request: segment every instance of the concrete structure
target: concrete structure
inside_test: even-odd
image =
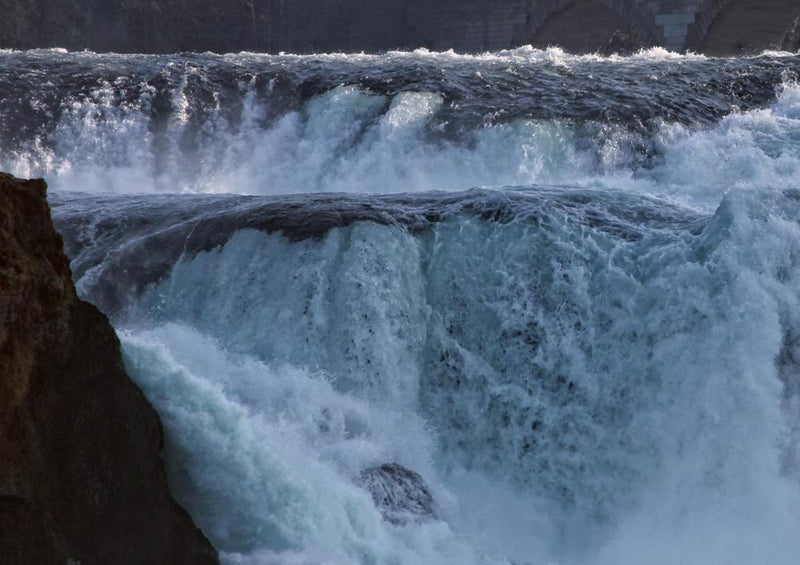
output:
[[[131,52],[215,51],[220,52],[246,50],[272,52],[377,51],[422,47],[469,52],[505,49],[530,44],[539,47],[558,45],[572,52],[612,51],[659,45],[674,51],[690,50],[712,54],[735,54],[782,47],[796,49],[800,36],[800,0],[68,0],[0,0],[0,47],[24,48],[57,46],[78,49]]]
[[[800,15],[800,0],[464,0],[442,0],[438,2],[423,2],[415,9],[424,27],[424,36],[432,48],[439,49],[453,48],[465,51],[493,50],[531,44],[535,46],[561,45],[574,52],[590,52],[603,48],[617,29],[630,34],[644,46],[660,46],[679,52],[687,50],[717,54],[733,54],[785,46],[790,30]]]
[[[741,0],[727,4],[725,11],[721,11],[697,44],[698,50],[713,55],[717,55],[740,51],[759,51],[776,47],[769,39],[783,36],[783,48],[791,50],[800,49],[797,33],[800,28],[800,17],[795,15],[794,24],[790,26],[792,20],[791,13],[793,4],[795,13],[800,11],[800,0]]]

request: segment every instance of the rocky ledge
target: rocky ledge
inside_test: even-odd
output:
[[[4,565],[202,565],[219,563],[216,552],[182,507],[171,499],[160,454],[164,437],[158,415],[124,372],[117,338],[105,315],[77,298],[68,261],[62,250],[62,241],[52,224],[43,180],[23,181],[0,172],[0,562]]]

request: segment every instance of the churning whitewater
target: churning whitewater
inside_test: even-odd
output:
[[[774,52],[747,58],[717,59],[652,50],[622,59],[525,49],[474,56],[422,51],[379,55],[266,56],[258,54],[141,56],[41,51],[0,53],[0,167],[19,176],[45,176],[51,184],[50,200],[81,295],[108,313],[120,334],[127,371],[157,408],[166,429],[165,460],[173,492],[229,564],[797,565],[800,549],[800,56]]]

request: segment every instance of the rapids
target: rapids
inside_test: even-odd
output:
[[[81,295],[107,311],[121,336],[127,370],[157,409],[166,429],[165,460],[174,494],[220,551],[225,564],[795,565],[800,554],[800,73],[800,56],[774,52],[748,58],[716,59],[651,50],[623,59],[525,49],[471,56],[423,51],[374,55],[267,56],[258,54],[141,56],[44,51],[0,53],[0,167],[19,176],[45,176],[51,184],[50,200]],[[429,519],[386,521],[357,477],[366,469],[394,462],[421,475],[437,506]]]

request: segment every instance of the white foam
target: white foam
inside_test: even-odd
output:
[[[379,564],[500,563],[750,565],[794,565],[800,552],[799,394],[795,390],[800,329],[800,205],[800,86],[787,82],[771,108],[732,113],[715,126],[699,129],[664,123],[654,135],[660,158],[641,169],[629,131],[608,127],[588,145],[569,120],[519,120],[478,129],[459,142],[436,138],[444,98],[434,92],[407,92],[390,99],[352,86],[337,87],[264,127],[267,111],[246,83],[241,122],[233,128],[219,112],[211,111],[197,147],[188,155],[180,146],[194,117],[183,84],[174,91],[166,146],[154,144],[147,110],[152,90],[123,103],[106,83],[74,102],[53,131],[50,148],[41,140],[0,156],[0,165],[24,176],[48,176],[56,190],[273,193],[327,191],[383,192],[544,183],[589,186],[606,192],[610,208],[627,206],[617,191],[654,195],[714,216],[701,231],[660,229],[578,220],[557,206],[505,223],[453,218],[415,236],[400,228],[363,224],[333,230],[318,240],[292,242],[280,235],[241,230],[220,248],[181,258],[167,278],[148,288],[125,317],[131,324],[123,335],[126,366],[162,415],[168,438],[166,458],[175,492],[230,563],[372,563]],[[361,468],[394,460],[422,474],[443,510],[443,520],[397,526],[386,523],[352,478]],[[479,57],[573,60],[563,52],[522,49]],[[420,52],[389,56],[439,60],[466,56]],[[634,57],[660,59],[678,56],[655,50]]]
[[[0,155],[0,166],[23,177],[45,176],[55,190],[130,192],[229,192],[249,194],[272,194],[300,192],[405,192],[421,190],[461,190],[476,186],[547,184],[598,185],[657,195],[712,210],[726,191],[795,186],[800,182],[800,86],[787,82],[770,108],[733,113],[713,127],[699,130],[675,124],[663,124],[651,141],[664,157],[647,168],[641,168],[636,148],[641,141],[623,127],[600,127],[596,139],[581,138],[572,122],[561,120],[518,120],[477,129],[458,142],[440,139],[430,134],[446,124],[438,122],[443,99],[434,92],[407,92],[390,99],[349,86],[339,87],[308,102],[300,111],[286,114],[269,127],[262,126],[267,109],[252,94],[253,85],[244,85],[242,120],[235,128],[216,110],[209,113],[195,149],[188,153],[181,148],[192,118],[184,91],[185,83],[175,91],[166,140],[154,137],[149,117],[154,89],[142,85],[137,100],[118,100],[110,84],[100,85],[88,97],[74,100],[46,142],[37,138],[25,147]]]
[[[359,469],[389,460],[405,460],[402,446],[421,434],[416,450],[424,454],[430,447],[413,414],[400,412],[388,404],[372,405],[336,391],[325,376],[289,366],[273,368],[253,358],[228,355],[213,341],[183,326],[167,325],[156,330],[122,335],[126,366],[158,410],[167,431],[166,460],[174,494],[180,499],[220,552],[225,563],[315,563],[358,564],[366,562],[407,564],[432,563],[491,563],[480,557],[442,520],[408,526],[394,526],[382,520],[368,493],[351,484]],[[424,473],[426,464],[415,466]]]
[[[556,208],[542,211],[539,222],[488,223],[465,218],[441,223],[420,239],[396,228],[367,224],[332,230],[323,240],[292,243],[281,236],[242,230],[223,247],[179,262],[168,280],[146,292],[133,318],[167,326],[126,340],[129,367],[156,404],[182,451],[168,460],[189,461],[177,477],[191,485],[181,493],[194,515],[217,524],[209,529],[235,554],[276,550],[274,543],[250,531],[260,519],[284,523],[280,493],[305,492],[296,509],[310,523],[287,521],[302,539],[277,548],[298,553],[300,562],[322,552],[341,551],[333,559],[384,562],[447,563],[453,550],[461,562],[507,559],[516,562],[594,565],[664,563],[749,565],[761,554],[771,563],[790,565],[800,550],[797,512],[800,488],[781,461],[799,442],[783,406],[783,385],[777,364],[786,332],[800,332],[800,277],[794,268],[800,255],[797,200],[775,193],[746,191],[730,193],[701,235],[652,233],[631,242],[579,224]],[[355,495],[349,479],[362,466],[395,459],[424,474],[445,510],[446,524],[389,528]],[[262,480],[279,486],[263,505],[253,503]],[[156,379],[192,383],[189,388],[161,393]],[[245,477],[236,468],[267,469],[276,475]],[[225,535],[246,537],[252,545],[228,547]],[[199,403],[203,416],[174,417]],[[234,424],[218,423],[216,415],[233,414]],[[161,348],[157,362],[141,352]],[[221,473],[238,477],[234,486],[220,478]],[[265,516],[240,513],[255,506]],[[212,430],[199,433],[209,417]],[[281,452],[280,463],[266,457]]]

